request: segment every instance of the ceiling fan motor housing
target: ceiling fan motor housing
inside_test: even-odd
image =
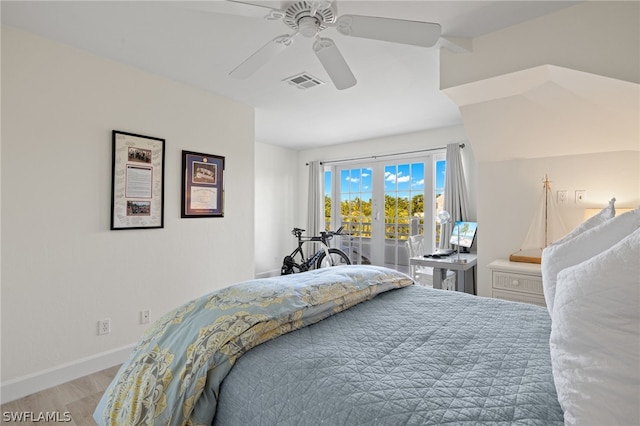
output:
[[[300,32],[304,37],[314,37],[318,32],[327,28],[328,24],[333,24],[336,20],[337,11],[331,2],[324,1],[320,2],[316,2],[304,0],[290,3],[284,10],[283,22],[288,26],[293,29]]]

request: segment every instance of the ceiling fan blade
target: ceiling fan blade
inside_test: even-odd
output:
[[[337,19],[336,25],[338,32],[344,35],[420,46],[427,47],[431,47],[438,41],[441,31],[441,26],[435,23],[385,18],[354,15],[343,15]]]
[[[330,77],[337,89],[341,90],[349,88],[355,85],[357,81],[333,40],[326,38],[318,38],[313,45],[313,50]]]
[[[292,36],[286,34],[277,37],[267,43],[229,73],[230,76],[239,79],[246,79],[260,68],[279,54],[292,44],[293,40]]]

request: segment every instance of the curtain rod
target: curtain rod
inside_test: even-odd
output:
[[[375,159],[384,157],[388,157],[402,155],[433,151],[442,150],[447,148],[445,147],[440,147],[438,148],[434,148],[403,152],[399,153],[389,154],[384,154],[364,157],[350,158],[349,159],[333,160],[321,162],[319,163],[322,165],[341,162],[356,161],[356,160]],[[465,143],[462,143],[458,146],[461,148],[465,148]],[[305,165],[309,166],[309,163],[305,163]]]

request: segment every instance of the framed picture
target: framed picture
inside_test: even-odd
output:
[[[123,132],[114,130],[112,134],[112,188],[111,211],[111,230],[160,228],[164,228],[164,182],[165,140],[158,138]]]
[[[182,151],[182,199],[181,218],[211,217],[224,217],[224,196],[223,175],[225,158],[220,156],[187,151]]]

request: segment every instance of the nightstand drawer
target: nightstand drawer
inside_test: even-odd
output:
[[[500,259],[492,261],[488,266],[492,272],[492,297],[505,300],[534,304],[542,306],[546,306],[543,292],[541,268],[541,264],[520,263]]]
[[[498,271],[494,270],[492,274],[493,278],[493,289],[510,290],[531,293],[537,295],[543,295],[542,278],[539,276],[520,274],[509,272]]]
[[[533,304],[541,306],[546,306],[544,297],[531,294],[527,294],[522,292],[496,291],[495,289],[492,293],[492,297],[503,300]]]

